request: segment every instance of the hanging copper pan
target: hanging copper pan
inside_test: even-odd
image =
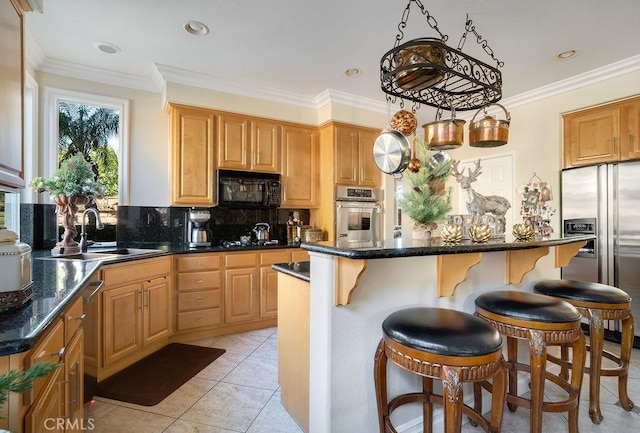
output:
[[[505,107],[500,104],[494,103],[487,105],[476,112],[469,126],[469,142],[470,146],[475,147],[485,148],[501,146],[507,143],[510,121],[510,116]],[[504,112],[506,116],[506,120],[497,119],[487,115],[479,121],[475,121],[477,115],[482,111],[486,113],[486,109],[491,105],[495,105],[501,108]]]

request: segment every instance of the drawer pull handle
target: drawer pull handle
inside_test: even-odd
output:
[[[83,300],[84,304],[89,304],[94,296],[99,292],[104,283],[102,280],[98,280],[100,281],[94,281],[89,283],[88,287],[95,288],[89,295],[85,297],[83,295]],[[88,288],[87,291],[89,291]]]
[[[200,298],[196,300],[196,303],[200,304],[200,303],[204,302],[204,299]]]
[[[78,317],[68,316],[67,318],[69,321],[74,320],[79,320],[81,321],[85,319],[86,315],[87,314],[82,314],[82,315]]]
[[[66,347],[64,346],[57,352],[46,354],[41,354],[39,357],[39,358],[44,357],[57,357],[61,358],[64,356],[66,349]]]
[[[195,281],[197,283],[195,284],[200,284],[204,283],[204,280],[200,279],[199,279]]]
[[[196,317],[196,322],[202,322],[203,320],[203,318],[202,317],[198,317],[197,319]]]

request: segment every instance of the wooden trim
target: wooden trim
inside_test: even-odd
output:
[[[511,250],[506,252],[506,284],[519,284],[522,280],[525,274],[534,269],[538,260],[549,253],[549,247],[541,247],[537,248],[520,250]]]
[[[562,245],[557,245],[555,248],[555,267],[558,268],[567,266],[572,258],[575,257],[579,250],[581,248],[586,245],[586,241],[579,241],[571,243]]]
[[[352,292],[358,284],[361,276],[367,267],[368,260],[355,260],[339,257],[334,258],[335,268],[335,305],[337,306],[350,304]]]
[[[437,297],[452,296],[457,286],[467,278],[469,269],[482,261],[482,253],[467,253],[463,254],[450,254],[437,256]]]

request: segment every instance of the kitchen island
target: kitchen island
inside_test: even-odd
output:
[[[516,287],[521,290],[531,291],[532,282],[544,278],[559,278],[559,272],[592,236],[565,238],[555,237],[519,242],[508,237],[482,244],[466,242],[456,245],[445,245],[438,241],[419,241],[403,238],[366,244],[317,243],[301,245],[310,255],[310,280],[307,297],[298,305],[279,298],[279,306],[296,311],[309,311],[307,318],[298,314],[299,324],[288,324],[301,332],[308,328],[308,340],[301,345],[308,348],[308,353],[298,358],[300,363],[308,362],[309,368],[287,373],[286,382],[308,384],[307,400],[299,404],[309,411],[299,417],[299,407],[289,408],[289,389],[282,387],[282,402],[309,433],[375,432],[378,428],[373,376],[374,353],[382,335],[381,324],[390,313],[408,306],[434,306],[474,312],[474,299],[483,292]],[[419,390],[420,381],[417,376],[409,374],[394,366],[389,366],[389,395],[396,395],[409,389]],[[398,409],[393,415],[399,431],[413,430],[422,424],[421,410],[416,404]],[[279,334],[279,357],[284,356],[283,350],[290,346],[286,335]],[[436,425],[442,422],[440,410],[433,416]],[[289,291],[279,284],[280,297]],[[279,309],[280,318],[289,317],[286,311]],[[473,394],[466,390],[465,397],[468,403]],[[291,378],[295,373],[302,375],[298,378]],[[302,291],[306,286],[298,285]]]

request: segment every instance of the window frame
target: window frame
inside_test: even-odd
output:
[[[130,101],[125,99],[55,88],[44,88],[44,95],[45,100],[43,142],[43,162],[42,167],[45,177],[52,177],[57,169],[58,142],[59,130],[58,122],[59,118],[58,107],[60,101],[68,101],[79,104],[99,106],[116,110],[120,113],[119,120],[118,179],[118,205],[129,205],[129,180],[130,174],[129,165],[129,117]]]

